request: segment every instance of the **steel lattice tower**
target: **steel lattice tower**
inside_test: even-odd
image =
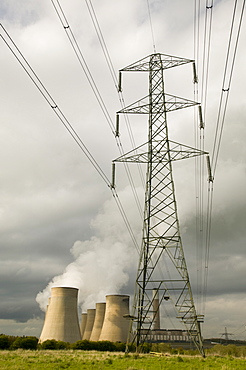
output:
[[[142,243],[136,281],[135,297],[132,317],[136,322],[136,330],[132,332],[135,341],[138,347],[145,341],[149,332],[153,327],[156,313],[153,309],[153,302],[155,298],[153,294],[153,289],[159,297],[159,306],[169,300],[173,303],[178,317],[184,324],[191,338],[202,355],[204,355],[202,340],[199,321],[194,304],[180,233],[172,170],[172,161],[198,156],[206,153],[188,146],[169,140],[168,136],[167,113],[172,111],[200,104],[193,101],[166,94],[164,90],[164,70],[189,63],[194,65],[194,61],[162,54],[155,53],[121,70],[120,69],[119,90],[121,90],[121,72],[126,71],[145,71],[149,73],[149,95],[118,112],[122,113],[147,114],[149,119],[148,142],[112,162],[126,162],[147,163],[146,185]],[[115,132],[118,136],[118,127]]]

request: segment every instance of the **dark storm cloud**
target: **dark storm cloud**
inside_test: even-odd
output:
[[[24,281],[14,281],[12,285],[10,280],[5,293],[1,288],[1,294],[2,300],[0,304],[0,314],[2,320],[14,320],[17,322],[25,323],[30,319],[35,317],[39,317],[43,318],[44,316],[40,310],[37,306],[35,298],[35,292],[38,286],[37,282],[27,290],[23,288]],[[13,298],[9,297],[9,291],[11,291]],[[29,275],[29,281],[33,276]]]
[[[46,279],[42,265],[45,263],[51,265],[50,260],[40,260],[39,262],[30,260],[25,252],[25,259],[18,262],[13,260],[6,260],[1,262],[1,269],[0,276],[1,282],[0,295],[1,293],[0,311],[1,319],[11,319],[20,322],[25,322],[29,319],[40,315],[40,311],[35,302],[35,293],[38,286],[42,287],[42,280]],[[53,271],[59,271],[59,265],[53,265]],[[43,276],[43,279],[40,277]]]

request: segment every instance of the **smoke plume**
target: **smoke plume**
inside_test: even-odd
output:
[[[91,228],[94,235],[89,240],[83,241],[76,241],[70,250],[75,260],[67,266],[62,274],[53,278],[42,292],[38,293],[36,300],[39,304],[41,309],[45,312],[51,288],[55,286],[60,286],[75,287],[79,289],[79,305],[82,305],[83,311],[89,308],[93,308],[96,302],[105,301],[106,294],[116,294],[120,293],[122,287],[128,284],[130,272],[136,269],[138,259],[136,250],[124,223],[121,215],[113,199],[105,201],[102,210],[91,222]],[[124,204],[124,208],[130,210],[128,218],[135,235],[138,235],[140,240],[141,221],[136,217],[136,213],[133,208],[129,189],[127,188],[120,193],[120,198]]]

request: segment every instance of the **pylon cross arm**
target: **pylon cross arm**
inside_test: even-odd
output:
[[[202,155],[208,154],[208,152],[202,151],[198,149],[182,144],[169,140],[169,149],[165,148],[161,150],[157,150],[154,148],[158,146],[159,141],[154,141],[154,147],[152,150],[152,163],[158,163],[168,161],[170,160],[175,161],[183,159],[186,159]],[[144,143],[144,144],[115,159],[114,162],[122,162],[143,163],[148,163],[149,157],[148,143]],[[169,153],[170,157],[166,155]]]
[[[165,94],[165,101],[156,99],[158,100],[149,102],[149,96],[146,96],[138,100],[132,104],[128,106],[117,112],[117,114],[121,113],[134,114],[149,114],[151,110],[152,114],[159,113],[169,112],[185,108],[200,104],[197,102],[193,101],[169,94]]]
[[[150,70],[154,70],[167,69],[171,68],[185,64],[194,62],[194,60],[187,59],[178,57],[172,56],[165,54],[155,53],[157,54],[150,55],[130,65],[120,70],[120,72],[125,71],[138,71],[149,72]],[[150,60],[152,60],[151,64]]]

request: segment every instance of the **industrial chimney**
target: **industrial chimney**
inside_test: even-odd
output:
[[[69,287],[53,287],[51,290],[51,297],[48,308],[45,318],[43,329],[40,336],[39,342],[41,343],[48,339],[53,339],[71,343],[73,343],[81,339],[78,317],[77,304],[78,289]]]
[[[104,321],[99,341],[106,340],[114,342],[126,342],[128,334],[129,326],[129,320],[123,317],[125,315],[129,315],[129,295],[106,295],[106,308]]]
[[[91,341],[97,341],[99,340],[103,324],[105,315],[106,303],[96,303],[96,311],[94,323],[90,338]]]
[[[153,289],[152,295],[153,315],[153,330],[159,330],[160,328],[160,320],[159,303],[159,291],[157,289]]]
[[[81,319],[80,328],[81,338],[83,338],[84,333],[86,325],[87,319],[87,313],[82,313],[81,315]]]
[[[85,340],[90,340],[91,334],[93,328],[95,317],[96,309],[88,309],[87,312],[87,317],[86,324],[84,332],[82,339]]]

